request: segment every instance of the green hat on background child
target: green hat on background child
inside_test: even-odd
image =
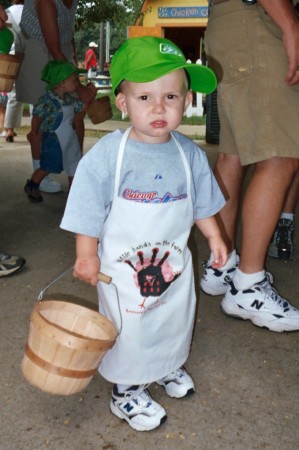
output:
[[[193,91],[208,94],[214,91],[217,85],[216,76],[208,67],[197,64],[187,63],[185,57],[182,52],[174,43],[167,39],[150,36],[144,36],[129,39],[118,49],[112,59],[110,67],[110,72],[112,80],[112,89],[114,93],[121,82],[125,80],[127,81],[144,83],[152,81],[176,70],[181,69],[185,69],[190,77],[190,89]]]
[[[46,64],[42,70],[41,75],[41,79],[47,83],[47,89],[51,89],[58,85],[74,73],[78,74],[82,73],[86,73],[88,71],[85,69],[79,69],[72,64],[68,62],[64,61],[51,61]]]

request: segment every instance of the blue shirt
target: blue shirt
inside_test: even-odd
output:
[[[63,99],[57,95],[54,91],[50,90],[44,96],[40,97],[37,103],[33,109],[32,115],[41,118],[42,122],[40,127],[40,131],[45,132],[54,131],[57,127],[57,121],[61,122],[63,114],[62,111],[62,107],[65,106],[74,104],[74,112],[77,113],[81,112],[83,108],[83,103],[79,100],[73,96],[66,94]]]

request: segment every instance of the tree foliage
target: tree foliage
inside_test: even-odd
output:
[[[78,3],[76,25],[77,30],[88,25],[108,21],[116,24],[127,23],[130,21],[135,21],[139,14],[143,1],[141,0],[90,0],[92,1],[84,0],[79,0]]]
[[[143,2],[143,0],[79,0],[76,19],[75,34],[76,49],[79,60],[83,60],[85,52],[90,41],[95,41],[99,46],[100,42],[100,23],[110,22],[110,45],[111,55],[123,43],[127,36],[127,27],[134,24],[140,13]]]

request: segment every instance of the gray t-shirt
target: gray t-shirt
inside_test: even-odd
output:
[[[81,160],[78,166],[69,195],[61,227],[72,232],[92,237],[100,238],[105,221],[110,211],[113,199],[117,155],[123,131],[118,130],[112,133],[108,134],[96,143]],[[152,203],[179,201],[187,196],[186,175],[179,149],[172,138],[168,143],[158,144],[150,144],[129,139],[126,144],[122,166],[119,196],[130,201],[136,201]],[[225,201],[211,170],[205,154],[192,140],[175,131],[176,137],[180,143],[186,156],[191,172],[191,192],[194,214],[194,219],[208,218],[216,214],[224,205]]]

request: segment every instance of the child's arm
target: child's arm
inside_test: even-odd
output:
[[[94,286],[97,284],[98,280],[97,276],[100,270],[101,263],[99,258],[97,254],[98,242],[97,238],[90,237],[85,235],[77,234],[76,237],[76,254],[77,256],[75,264],[73,273],[74,277],[78,278],[83,281],[89,283]]]
[[[27,134],[27,138],[31,146],[31,150],[33,159],[39,160],[40,158],[40,154],[41,136],[42,136],[39,130],[42,122],[42,118],[37,116],[33,116],[31,122],[31,129],[29,133]]]
[[[196,225],[208,241],[210,249],[214,256],[214,260],[212,263],[212,268],[217,268],[221,267],[226,264],[227,258],[227,249],[225,244],[221,236],[220,230],[217,223],[215,216],[210,217],[205,219],[197,219],[195,222]]]

